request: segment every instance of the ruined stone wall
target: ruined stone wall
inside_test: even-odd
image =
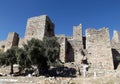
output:
[[[13,46],[18,46],[19,39],[19,35],[18,34],[14,32],[10,32],[8,35],[7,40],[5,46],[5,52],[8,48],[9,49]]]
[[[114,30],[113,35],[112,42],[111,40],[112,51],[114,63],[114,68],[117,69],[118,69],[119,61],[117,58],[120,56],[120,33],[118,31]]]
[[[58,41],[60,45],[60,53],[59,57],[61,61],[61,62],[65,63],[66,61],[66,46],[67,48],[66,44],[67,40],[66,42],[66,37],[63,35],[59,35],[57,36],[58,40]]]
[[[114,29],[113,36],[111,43],[112,49],[114,49],[118,52],[120,53],[120,32],[119,32],[115,30]]]
[[[52,24],[52,22],[48,16],[46,16],[45,31],[45,36],[50,37],[55,36],[54,32],[54,28],[55,26],[53,22]]]
[[[68,40],[69,45],[66,47],[68,47],[67,56],[70,62],[71,61],[77,63],[81,63],[82,57],[83,59],[82,51],[83,47],[81,46],[83,46],[81,42],[81,41],[72,40]]]
[[[83,56],[81,52],[82,52],[83,46],[83,41],[82,37],[83,39],[82,34],[82,25],[81,24],[77,26],[74,26],[73,29],[73,37],[67,37],[67,42],[68,40],[67,45],[67,58],[68,62],[71,62],[80,63],[82,58],[83,58]]]
[[[36,38],[42,40],[44,36],[54,36],[54,25],[50,20],[48,17],[49,16],[43,15],[42,16],[34,17],[28,19],[26,28],[25,37],[26,40],[30,40],[32,38]]]
[[[27,41],[32,39],[33,38],[40,39],[38,40],[43,40],[43,39],[45,36],[50,37],[54,36],[54,25],[48,16],[44,15],[39,16],[33,17],[28,19],[26,28],[25,37],[20,39],[19,44],[19,45],[17,46],[22,47],[22,45],[27,43]]]
[[[120,43],[120,32],[119,32],[115,30],[114,29],[112,41],[116,43]]]
[[[82,29],[82,24],[81,24],[77,26],[74,26],[73,31],[73,40],[70,41],[70,43],[72,46],[74,50],[74,62],[79,63],[80,63],[83,56],[81,52],[82,52],[83,46],[83,42]]]
[[[20,38],[19,40],[18,47],[22,48],[24,43],[25,45],[27,42],[28,41],[23,38]]]
[[[6,41],[5,39],[4,41],[0,41],[0,52],[4,52]]]
[[[94,68],[95,69],[113,69],[113,61],[111,49],[111,44],[112,46],[112,48],[117,50],[120,54],[120,35],[118,32],[114,32],[113,40],[112,41],[110,45],[110,40],[109,33],[108,29],[104,28],[99,30],[91,29],[87,29],[86,32],[86,37],[83,37],[82,34],[82,26],[81,24],[77,26],[74,26],[73,31],[73,36],[67,37],[65,35],[55,36],[58,38],[58,42],[59,42],[61,47],[60,48],[60,60],[63,62],[70,62],[81,63],[81,61],[85,55],[86,55],[88,59],[89,63],[91,63],[90,67]],[[34,17],[28,19],[27,23],[26,30],[24,38],[20,38],[20,41],[18,34],[13,32],[14,33],[9,33],[8,37],[6,41],[0,41],[0,46],[1,48],[4,44],[5,46],[5,51],[11,47],[12,46],[17,46],[22,47],[22,45],[32,38],[35,38],[41,40],[46,36],[49,37],[54,36],[54,25],[48,16],[44,15],[40,16]],[[85,50],[85,54],[84,56],[83,53]],[[19,43],[18,45],[18,41],[19,39]]]
[[[44,36],[45,28],[45,24],[46,16],[41,16],[37,17],[33,17],[28,19],[26,29],[25,35],[25,39],[29,39],[28,40],[32,38],[36,38],[42,40],[42,39]]]
[[[66,62],[74,62],[74,49],[72,45],[71,46],[72,41],[69,39],[67,39],[67,43],[66,48],[67,48],[66,53]]]
[[[82,41],[82,25],[81,24],[77,26],[74,26],[73,29],[73,39],[79,41],[83,42]]]
[[[103,28],[99,30],[91,29],[87,29],[86,32],[86,45],[87,53],[88,53],[87,55],[90,65],[91,68],[96,69],[105,69],[109,70],[110,69],[114,69],[113,63],[113,59],[111,49],[110,39],[109,34],[109,30],[107,28]]]
[[[73,40],[73,36],[66,36],[67,40]]]

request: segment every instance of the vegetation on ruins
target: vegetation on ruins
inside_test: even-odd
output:
[[[38,70],[43,69],[49,69],[50,66],[53,66],[57,64],[59,60],[59,56],[60,46],[55,37],[46,37],[42,40],[44,41],[37,40],[39,39],[34,39],[34,38],[27,42],[27,44],[24,44],[23,47],[24,48],[12,47],[9,49],[4,53],[0,53],[0,64],[3,65],[11,65],[11,70],[10,74],[13,74],[13,64],[17,64],[15,63],[19,64],[19,66],[22,70],[26,68],[30,68],[32,65],[37,66]]]
[[[41,64],[42,66],[43,62],[44,58],[43,60],[44,55],[44,51],[43,42],[37,39],[33,39],[35,38],[31,39],[31,40],[27,42],[28,43],[23,45],[23,46],[27,56],[29,60],[29,64],[34,65],[40,66],[39,65]]]
[[[20,72],[26,68],[32,67],[31,66],[30,61],[28,56],[24,49],[22,48],[18,48],[16,54],[17,59],[17,63],[19,66],[19,72]]]
[[[120,55],[119,55],[115,57],[117,58],[116,59],[120,62]]]
[[[0,66],[4,65],[5,63],[5,53],[1,52],[0,53]]]
[[[16,51],[17,47],[12,47],[6,51],[5,54],[5,63],[6,65],[10,65],[11,67],[10,75],[11,74],[13,74],[14,73],[13,68],[13,64],[16,64],[17,62]]]
[[[53,37],[49,38],[50,37],[46,37],[43,39],[43,43],[45,48],[45,50],[44,54],[45,52],[44,56],[48,59],[47,64],[49,66],[57,66],[59,65],[58,61],[59,63],[59,58],[58,60],[60,51],[60,46],[58,42],[57,43],[57,39]]]

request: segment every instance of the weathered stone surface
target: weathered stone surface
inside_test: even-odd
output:
[[[111,42],[110,40],[109,31],[107,28],[103,28],[99,30],[91,29],[87,29],[86,32],[86,36],[83,37],[82,32],[82,26],[81,24],[77,26],[74,26],[73,31],[73,36],[69,36],[61,35],[55,37],[57,37],[61,47],[60,48],[60,60],[64,63],[74,62],[76,64],[81,66],[81,61],[85,58],[90,63],[89,65],[90,69],[88,70],[92,70],[91,73],[95,69],[99,71],[100,70],[107,70],[111,69],[112,70],[114,68],[113,63],[113,59],[116,55],[120,55],[120,33],[116,31],[114,31],[114,34]],[[17,46],[22,47],[22,45],[32,38],[35,38],[41,40],[46,36],[48,37],[55,36],[54,31],[54,25],[48,16],[44,15],[40,16],[34,17],[28,19],[27,23],[26,30],[24,38],[19,38],[18,34],[13,32],[14,33],[9,33],[8,38],[4,41],[0,41],[0,51],[5,51],[13,46]],[[19,45],[18,43],[19,40]]]
[[[86,48],[88,53],[87,56],[89,60],[89,64],[90,63],[92,68],[97,69],[105,69],[109,70],[110,69],[114,69],[113,62],[111,47],[109,34],[109,30],[107,28],[103,28],[99,30],[91,29],[87,29],[86,32]]]
[[[18,46],[19,36],[16,32],[13,32],[9,33],[9,34],[7,38],[6,44],[5,51],[8,49],[9,49],[13,46]]]
[[[60,42],[60,56],[59,54],[60,59],[63,63],[66,62],[66,41],[67,43],[65,35],[58,35],[57,37],[58,39],[59,44]]]
[[[118,31],[114,30],[113,35],[113,37],[111,43],[112,49],[114,49],[118,52],[120,53],[120,33]]]
[[[48,16],[44,15],[41,16],[29,18],[27,24],[26,28],[25,39],[29,39],[28,40],[32,38],[36,38],[42,40],[44,36],[54,36],[54,25],[51,21]]]
[[[73,59],[73,62],[80,63],[80,61],[81,61],[83,57],[82,52],[82,47],[83,49],[82,45],[83,46],[81,42],[81,41],[72,40],[70,41],[69,39],[69,43],[71,46],[71,50],[67,52],[69,52],[69,55],[67,55],[71,58],[74,58]],[[67,47],[68,47],[68,46],[67,45]],[[69,48],[70,50],[70,47]],[[72,60],[72,59],[71,59],[71,60]]]
[[[27,43],[27,40],[23,39],[25,38],[20,38],[19,41],[18,47],[21,47],[19,48],[23,47],[23,44]]]
[[[9,49],[13,46],[18,46],[19,39],[19,35],[15,32],[10,32],[8,35],[7,40],[1,41],[0,42],[0,50],[5,51],[8,49]]]
[[[73,29],[73,37],[67,37],[67,62],[73,62],[80,63],[81,60],[83,56],[81,52],[82,52],[83,47],[83,43],[82,30],[82,25],[81,24],[77,26],[74,26]]]
[[[0,41],[0,52],[3,52],[5,48],[5,46],[6,40],[4,41]]]
[[[120,57],[120,33],[118,31],[114,30],[113,35],[113,37],[111,41],[112,53],[113,54],[114,66],[115,69],[119,69],[118,65],[119,67],[119,60],[116,58]]]
[[[115,30],[113,32],[113,36],[112,41],[116,43],[120,43],[120,32],[119,32]]]
[[[73,28],[73,39],[79,41],[83,42],[82,41],[82,24],[79,24],[81,25],[75,26]]]

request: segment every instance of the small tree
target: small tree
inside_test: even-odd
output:
[[[11,69],[10,74],[13,74],[14,73],[13,68],[13,64],[17,63],[17,59],[16,54],[17,47],[12,47],[6,51],[5,55],[6,65],[11,65]]]
[[[24,47],[24,49],[26,53],[28,58],[29,58],[30,62],[30,64],[35,65],[39,68],[37,69],[44,68],[42,69],[47,69],[50,67],[48,66],[55,65],[58,61],[59,57],[59,53],[60,49],[59,50],[60,46],[59,43],[58,43],[56,38],[54,37],[46,37],[42,40],[44,41],[37,40],[39,39],[34,39],[34,38],[27,42],[28,43],[23,45]]]
[[[5,65],[6,62],[5,57],[5,53],[1,52],[0,53],[0,66]]]
[[[20,72],[26,68],[30,68],[31,67],[31,63],[29,58],[24,49],[20,48],[19,47],[16,51],[17,63],[19,66],[19,72],[22,73]]]
[[[44,45],[45,49],[45,57],[47,57],[48,61],[47,59],[47,64],[50,66],[56,66],[57,65],[59,60],[60,46],[58,42],[57,43],[57,38],[55,37],[45,37],[43,40]]]
[[[43,44],[43,42],[37,39],[33,39],[35,38],[31,39],[31,40],[26,43],[28,44],[24,44],[24,49],[29,59],[31,64],[34,65],[36,65],[39,69],[42,65],[43,67],[43,65],[46,61],[45,62],[46,58],[44,56],[44,52],[45,50]]]

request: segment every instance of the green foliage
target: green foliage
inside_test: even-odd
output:
[[[19,48],[15,47],[11,47],[11,48],[7,50],[5,54],[7,64],[6,62],[6,64],[9,65],[17,63],[16,50]]]
[[[43,42],[37,39],[33,39],[35,38],[31,39],[31,40],[26,43],[28,44],[24,44],[24,49],[27,54],[28,57],[31,63],[31,64],[36,65],[37,65],[43,61],[44,59],[43,60],[44,56],[44,51]]]
[[[16,50],[17,61],[17,65],[18,63],[20,67],[25,68],[26,67],[27,68],[31,67],[30,61],[29,58],[24,50],[25,49],[19,48]]]
[[[10,74],[13,74],[14,73],[13,68],[13,64],[16,64],[17,63],[16,50],[19,48],[17,47],[12,47],[6,51],[5,55],[6,65],[11,65],[11,70]]]
[[[48,60],[47,59],[47,63],[50,67],[52,65],[53,66],[57,64],[58,64],[59,53],[60,51],[60,46],[58,42],[57,43],[57,38],[53,37],[45,37],[43,40],[44,45],[45,49],[45,56],[46,56]]]
[[[34,39],[34,38],[27,42],[27,44],[24,44],[23,47],[24,48],[12,47],[9,49],[4,53],[0,53],[0,65],[5,65],[3,64],[10,65],[11,65],[11,73],[13,73],[13,64],[17,64],[15,63],[20,64],[18,65],[22,68],[28,68],[32,66],[30,65],[35,65],[39,68],[37,69],[44,68],[48,68],[50,66],[55,66],[57,65],[58,67],[59,63],[59,60],[58,62],[59,58],[60,46],[55,37],[46,37],[42,40],[44,41],[37,40],[39,39]]]
[[[5,53],[0,52],[0,66],[5,65],[6,62],[5,57]]]
[[[119,61],[120,63],[120,56],[116,56],[117,61]]]
[[[24,49],[27,54],[27,55],[30,59],[30,61],[32,65],[37,65],[40,69],[40,67],[43,68],[53,65],[57,64],[58,66],[58,61],[57,63],[59,56],[60,47],[59,43],[58,43],[56,38],[54,37],[46,37],[42,40],[44,41],[37,40],[39,39],[34,39],[34,38],[27,42],[27,44],[24,44]]]

